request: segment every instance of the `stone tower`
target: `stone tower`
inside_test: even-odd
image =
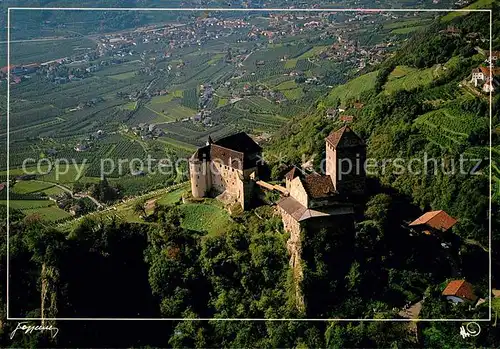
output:
[[[190,175],[191,189],[193,197],[198,198],[204,197],[211,188],[210,171],[210,163],[208,162],[209,154],[209,145],[198,149],[192,156],[189,160],[189,169]]]
[[[365,174],[366,146],[362,139],[348,126],[345,126],[340,129],[331,133],[326,139],[326,174],[330,176],[337,192],[341,194],[351,194],[358,195],[364,192],[366,172]]]

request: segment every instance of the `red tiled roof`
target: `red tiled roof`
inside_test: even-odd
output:
[[[340,121],[348,122],[352,122],[354,118],[354,116],[350,115],[341,115],[340,117]]]
[[[413,226],[426,225],[437,230],[444,232],[446,231],[456,224],[457,220],[450,216],[443,210],[437,211],[431,211],[424,214],[408,225]]]
[[[489,77],[490,75],[490,69],[489,67],[481,66],[479,68],[484,75]],[[500,75],[500,69],[498,68],[494,68],[491,70],[491,74],[494,76]]]
[[[445,289],[443,290],[442,295],[445,296],[453,296],[465,299],[472,301],[476,301],[477,297],[474,293],[472,285],[464,280],[454,280],[449,282]]]
[[[364,143],[349,126],[344,126],[338,130],[331,132],[329,136],[325,139],[335,148],[342,147],[364,145]]]
[[[7,73],[8,70],[11,70],[16,67],[15,65],[11,65],[9,66],[5,66],[1,68],[0,69],[1,72],[6,73]]]
[[[303,181],[304,188],[309,197],[316,199],[328,197],[337,194],[333,184],[331,177],[327,175],[311,174],[305,176]]]

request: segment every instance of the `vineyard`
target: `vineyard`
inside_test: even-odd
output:
[[[457,112],[451,109],[441,109],[424,114],[416,119],[415,123],[428,138],[428,139],[444,148],[450,149],[455,149],[458,145],[466,143],[471,133],[482,126],[488,126],[488,119],[483,117],[478,117],[474,115],[461,112]]]
[[[372,89],[375,85],[376,78],[379,71],[375,71],[360,76],[352,80],[345,84],[336,87],[332,89],[327,98],[326,101],[330,105],[334,103],[339,100],[341,105],[345,105],[349,100],[354,100],[358,99],[363,92]]]
[[[438,74],[440,70],[437,66],[421,70],[404,66],[397,66],[389,75],[388,80],[384,86],[385,93],[393,93],[397,91],[404,90],[408,91],[422,86],[426,86],[430,84]]]

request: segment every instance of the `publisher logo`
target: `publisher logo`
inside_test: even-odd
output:
[[[478,323],[474,322],[470,322],[465,326],[461,326],[460,329],[460,334],[464,339],[470,337],[474,337],[479,335],[481,331],[481,329]]]

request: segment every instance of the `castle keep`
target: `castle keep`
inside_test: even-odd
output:
[[[262,148],[256,143],[245,132],[241,132],[221,139],[215,142],[209,137],[206,146],[199,148],[192,156],[189,161],[190,176],[191,182],[191,189],[193,197],[198,198],[204,197],[210,194],[214,195],[223,195],[225,202],[232,202],[241,204],[242,208],[245,209],[252,197],[255,182],[253,180],[258,174],[258,163],[261,158]]]

